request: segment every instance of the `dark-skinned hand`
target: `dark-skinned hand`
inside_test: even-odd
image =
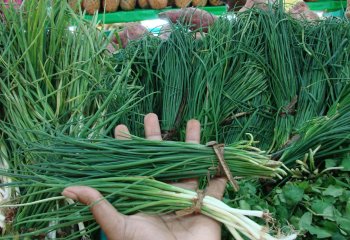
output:
[[[140,213],[129,216],[124,215],[120,213],[106,200],[102,200],[102,195],[96,190],[87,186],[72,186],[63,190],[62,195],[87,205],[91,205],[91,210],[96,221],[101,227],[109,240],[210,240],[217,240],[221,239],[221,227],[219,223],[209,217],[199,214],[194,214],[182,217],[179,217],[174,214],[158,215],[148,215]],[[151,113],[146,115],[144,119],[145,135],[148,140],[161,141],[161,133],[157,115]],[[219,199],[222,198],[226,184],[225,178],[217,178],[211,180],[205,192],[208,195]],[[200,139],[200,123],[196,120],[191,120],[187,122],[186,135],[186,142],[199,143]],[[128,140],[129,129],[124,125],[118,125],[115,129],[115,137],[119,140]],[[196,191],[198,187],[198,180],[194,179],[189,179],[179,183],[174,183],[174,185]]]

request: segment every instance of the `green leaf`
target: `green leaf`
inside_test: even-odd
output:
[[[332,240],[347,240],[347,238],[342,235],[342,234],[338,232],[333,235],[332,236]]]
[[[300,220],[299,225],[299,229],[302,230],[308,230],[311,225],[312,221],[312,214],[309,212],[305,212],[307,213],[304,213]]]
[[[320,226],[321,226],[326,230],[329,232],[332,232],[334,235],[337,231],[338,233],[338,227],[336,223],[328,220],[322,220],[324,221],[320,222]]]
[[[240,209],[249,210],[251,210],[251,207],[248,202],[244,200],[240,200],[239,203]]]
[[[331,206],[331,204],[327,202],[325,202],[322,200],[317,199],[314,201],[313,202],[311,206],[311,209],[317,214],[323,214],[325,209],[330,206]]]
[[[349,218],[339,217],[340,218],[336,218],[338,219],[336,220],[339,225],[339,227],[345,231],[349,234],[350,234],[350,220]]]
[[[340,166],[344,168],[342,171],[350,171],[350,157],[346,157],[348,158],[344,158],[341,163]]]
[[[324,217],[330,220],[335,220],[335,215],[334,213],[335,209],[333,205],[332,205],[328,206],[328,207],[324,209],[323,213]]]
[[[311,199],[311,197],[310,196],[305,194],[303,198],[304,200],[309,202]]]
[[[289,184],[291,185],[286,185],[283,189],[283,194],[287,204],[290,205],[295,205],[301,201],[303,197],[304,193],[304,190],[298,186],[293,185]]]
[[[343,202],[347,202],[350,198],[350,191],[347,190],[343,192],[343,195],[338,198],[339,200]]]
[[[300,219],[301,221],[300,217],[299,217],[294,214],[294,215],[290,217],[289,222],[292,226],[298,229],[300,229]]]
[[[349,217],[350,219],[350,199],[348,199],[345,210],[345,216]]]
[[[306,181],[302,181],[304,182],[299,182],[297,186],[303,189],[304,191],[310,187],[310,183]]]
[[[277,213],[276,211],[276,216],[277,214],[278,218],[282,220],[283,219],[288,219],[289,217],[289,213],[290,213],[287,209],[286,207],[278,206],[276,208]]]
[[[308,230],[309,230],[310,233],[317,236],[317,238],[327,238],[332,236],[332,234],[326,230],[320,227],[316,226],[310,226]]]
[[[342,195],[344,190],[342,187],[333,185],[330,185],[323,193],[323,195],[334,196],[332,197],[337,197]]]

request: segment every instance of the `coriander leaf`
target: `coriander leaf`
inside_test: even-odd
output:
[[[343,235],[338,232],[332,235],[332,240],[347,240],[347,238],[343,236]]]
[[[300,217],[299,228],[301,230],[308,230],[311,225],[312,221],[312,214],[310,212],[306,212],[306,214],[305,212],[301,218]]]
[[[317,214],[323,214],[325,209],[330,206],[331,206],[331,204],[323,201],[319,199],[316,199],[316,200],[312,202],[311,209]]]
[[[306,181],[302,181],[304,182],[299,182],[298,185],[298,187],[302,188],[304,191],[308,189],[309,187],[310,189],[310,183]]]
[[[317,236],[317,238],[327,238],[332,236],[332,234],[326,230],[317,226],[310,226],[308,230],[309,230],[310,233]]]
[[[303,197],[304,193],[304,190],[298,186],[293,185],[289,184],[290,185],[286,185],[283,189],[283,194],[287,204],[290,205],[295,205],[301,201]]]
[[[251,210],[251,206],[250,205],[247,201],[243,200],[240,200],[239,203],[240,209],[247,210]]]
[[[326,195],[330,196],[337,197],[342,195],[344,190],[342,187],[333,185],[330,185],[323,193],[323,195],[328,196]]]
[[[289,213],[286,207],[278,206],[276,208],[276,215],[278,216],[279,220],[284,220],[289,218]]]
[[[335,220],[334,213],[335,209],[333,205],[332,205],[328,206],[328,207],[324,209],[323,213],[324,217],[330,220],[334,220],[333,221]]]
[[[349,218],[339,217],[338,216],[337,220],[336,220],[340,227],[342,229],[348,233],[349,235],[350,233],[350,220]]]
[[[350,199],[348,199],[346,206],[345,212],[345,216],[349,217],[350,219]]]
[[[342,196],[339,197],[339,200],[343,202],[347,202],[350,198],[350,191],[346,190],[347,191],[344,191]]]
[[[326,220],[322,220],[324,221],[321,221],[319,225],[323,227],[322,228],[328,231],[328,232],[332,232],[334,234],[338,232],[338,227],[336,223],[331,221]]]
[[[350,171],[350,157],[346,157],[348,158],[344,158],[341,163],[340,166],[344,168],[343,169],[342,171]]]

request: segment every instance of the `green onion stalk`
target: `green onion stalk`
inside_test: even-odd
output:
[[[350,82],[350,54],[349,56],[350,48],[350,44],[349,40],[350,36],[350,27],[348,19],[337,19],[335,20],[330,18],[325,21],[325,25],[327,26],[326,31],[325,41],[327,41],[329,50],[332,54],[327,63],[327,70],[330,76],[329,80],[332,84],[332,88],[330,89],[329,94],[328,105],[331,106],[338,100],[344,90]]]
[[[305,32],[301,37],[305,51],[301,59],[303,68],[300,78],[300,89],[298,99],[298,104],[297,111],[295,115],[295,128],[298,128],[306,122],[315,117],[321,116],[325,114],[327,106],[325,103],[328,99],[327,88],[331,88],[331,84],[329,80],[329,74],[327,70],[327,63],[330,58],[332,53],[329,49],[330,44],[327,40],[328,31],[327,24],[320,23],[319,25],[306,27]],[[319,38],[315,38],[316,32],[319,36]]]
[[[143,120],[145,114],[152,112],[160,116],[162,107],[161,100],[161,83],[157,71],[159,55],[164,44],[161,44],[161,39],[151,36],[146,36],[141,39],[142,40],[129,42],[127,48],[121,49],[113,55],[118,66],[124,66],[130,62],[131,62],[131,67],[128,78],[129,78],[128,84],[141,91],[137,92],[140,99],[137,104],[134,104],[132,108],[121,116],[121,122],[128,123],[128,127],[131,132],[138,136],[143,136],[144,132]]]
[[[4,186],[0,186],[0,203],[10,201],[16,197],[19,193],[19,188],[17,187],[11,187],[3,185]],[[11,162],[9,161],[7,149],[3,139],[1,139],[0,142],[0,169],[4,171],[9,171],[11,168]],[[5,209],[0,208],[0,230],[1,228],[4,233],[6,231],[8,227],[5,221],[7,217],[6,215],[6,211],[3,210]],[[0,175],[0,184],[4,183],[5,184],[11,184],[12,182],[12,178],[5,175]]]
[[[234,177],[262,177],[266,178],[275,177],[281,178],[287,173],[281,168],[283,164],[278,161],[274,161],[264,152],[254,146],[254,140],[244,140],[225,146],[219,145],[209,146],[191,143],[166,141],[152,141],[136,137],[126,141],[117,140],[109,137],[91,139],[77,138],[59,134],[55,136],[41,132],[36,132],[43,139],[38,142],[25,142],[15,154],[20,158],[26,158],[31,164],[22,167],[63,177],[91,177],[95,178],[117,176],[154,176],[158,179],[174,181],[185,178],[213,176],[224,174],[223,165],[219,161],[214,148],[219,147],[223,149],[224,164]]]
[[[8,210],[17,207],[17,213],[13,221],[13,227],[19,231],[21,237],[35,237],[55,232],[56,238],[73,239],[82,236],[86,236],[98,229],[87,206],[70,201],[59,194],[65,187],[77,184],[76,179],[55,177],[48,175],[41,175],[34,172],[27,172],[33,175],[14,174],[17,180],[13,185],[23,188],[30,188],[31,190],[11,202],[1,203],[0,209]],[[104,178],[83,180],[79,181],[79,185],[84,185],[96,188],[122,213],[131,214],[142,212],[149,214],[165,214],[174,213],[181,215],[181,210],[192,211],[195,203],[198,199],[198,194],[193,191],[184,189],[145,177],[110,177]],[[233,209],[220,200],[206,195],[201,201],[200,212],[224,224],[231,233],[234,238],[240,240],[244,236],[250,239],[296,239],[296,234],[283,237],[274,237],[269,234],[269,229],[254,222],[251,217],[261,218],[266,220],[270,219],[269,214],[262,211]],[[71,226],[79,223],[84,223],[86,227],[82,231],[72,230]],[[49,224],[54,219],[56,224]]]
[[[0,26],[0,103],[4,111],[1,114],[0,126],[3,131],[8,127],[14,129],[33,129],[41,131],[48,131],[48,128],[59,129],[66,134],[76,136],[93,137],[97,134],[108,134],[125,113],[130,111],[139,100],[138,94],[141,88],[128,84],[129,74],[131,67],[132,59],[119,67],[111,54],[106,50],[111,40],[97,29],[97,19],[87,22],[83,20],[83,16],[75,14],[68,6],[67,1],[41,1],[25,1],[20,9],[8,8],[2,9],[5,20]],[[23,132],[13,135],[9,132],[5,132],[7,138],[22,138],[28,141],[37,141],[37,137],[29,132]],[[7,141],[13,150],[17,148],[11,141]]]
[[[273,11],[275,12],[270,11],[265,13],[260,12],[259,14],[265,15],[261,17],[261,27],[266,43],[266,58],[269,80],[269,91],[272,95],[272,99],[276,107],[275,122],[273,141],[269,151],[272,151],[278,149],[288,141],[294,125],[294,112],[296,105],[299,84],[297,80],[300,65],[297,61],[299,55],[299,49],[293,46],[297,45],[297,36],[293,32],[300,32],[298,28],[301,27],[296,22],[288,19],[284,12],[280,10]],[[272,14],[277,16],[275,17],[268,16]]]
[[[206,35],[196,42],[196,53],[194,59],[194,65],[188,90],[187,104],[185,116],[185,120],[193,118],[199,119],[203,126],[202,141],[208,141],[212,139],[219,141],[223,139],[222,135],[228,132],[227,128],[234,127],[239,127],[234,121],[236,116],[246,112],[248,115],[252,109],[250,102],[267,89],[266,76],[258,59],[261,54],[261,45],[256,44],[257,39],[256,35],[252,34],[249,21],[241,21],[235,22],[221,17],[215,24]],[[245,39],[246,35],[251,37]],[[254,136],[256,132],[251,132]],[[244,132],[243,137],[244,138],[246,132]]]
[[[305,158],[315,158],[317,164],[321,162],[325,159],[330,158],[348,153],[350,150],[350,89],[348,85],[342,93],[341,97],[339,99],[329,110],[326,116],[318,117],[306,122],[298,131],[294,142],[280,152],[283,152],[280,160],[288,166],[292,166],[296,160],[301,160]]]
[[[188,29],[184,28],[175,29],[174,27],[169,38],[161,43],[157,52],[158,64],[156,71],[161,89],[162,98],[161,99],[162,106],[161,117],[162,121],[161,122],[162,128],[165,132],[165,136],[163,138],[167,140],[174,139],[172,135],[178,129],[184,114],[185,99],[187,94],[186,90],[190,81],[190,74],[193,72],[192,67],[193,58],[192,53],[195,46],[194,43],[193,34],[187,33]]]

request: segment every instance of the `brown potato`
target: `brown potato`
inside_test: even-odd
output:
[[[118,8],[120,3],[120,0],[102,0],[102,8],[107,12],[113,12],[117,11]]]
[[[120,5],[121,9],[126,10],[133,10],[135,9],[136,1],[137,0],[121,0]]]
[[[74,11],[76,12],[79,11],[79,7],[82,5],[82,1],[80,0],[68,0],[68,3],[69,5],[73,10]]]
[[[166,0],[148,0],[149,2],[150,7],[153,9],[162,9],[167,7],[168,3],[168,1]]]
[[[223,5],[224,3],[220,0],[209,0],[210,5],[215,6]]]
[[[206,6],[208,1],[209,0],[192,0],[192,5],[196,7],[199,6]]]
[[[150,6],[148,0],[138,0],[138,6],[143,9],[149,8]]]
[[[184,8],[190,6],[190,4],[192,0],[175,0],[175,5],[180,8]]]
[[[84,9],[87,13],[92,15],[93,14],[97,11],[99,10],[100,6],[100,0],[83,0],[83,4],[82,4]]]

